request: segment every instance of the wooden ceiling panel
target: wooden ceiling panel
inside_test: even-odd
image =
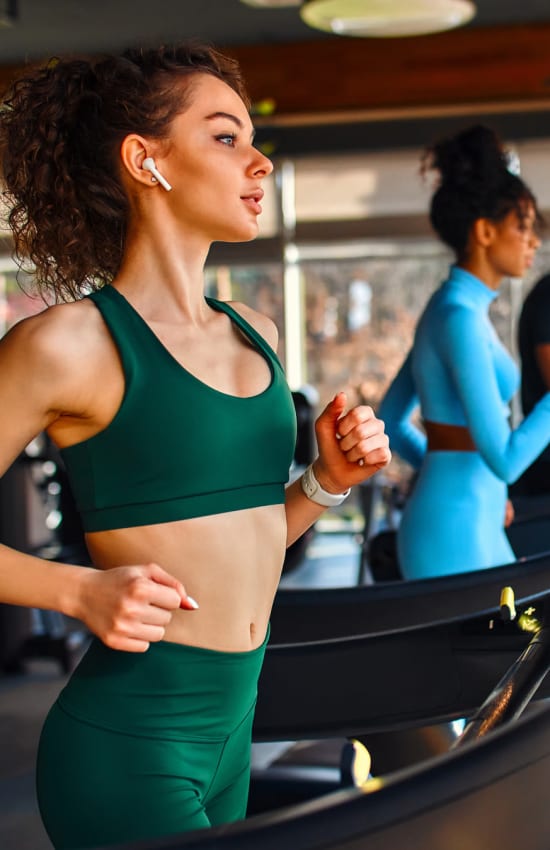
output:
[[[471,27],[428,36],[392,39],[348,38],[226,47],[225,51],[240,61],[254,104],[271,98],[276,105],[273,115],[255,115],[256,126],[305,126],[314,124],[437,116],[480,112],[485,107],[491,111],[534,112],[550,111],[550,23],[536,25]],[[0,66],[0,91],[22,70],[20,66]]]
[[[259,46],[232,47],[227,51],[240,60],[254,103],[271,97],[276,103],[275,116],[290,116],[372,110],[401,110],[467,104],[506,104],[512,101],[531,105],[550,100],[550,24],[534,26],[470,28],[429,36],[395,39],[345,39]]]

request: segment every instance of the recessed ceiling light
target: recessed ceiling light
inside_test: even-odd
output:
[[[305,23],[314,28],[341,35],[364,37],[389,37],[421,35],[450,29],[463,25],[473,18],[476,12],[475,4],[469,0],[304,0],[300,13]]]

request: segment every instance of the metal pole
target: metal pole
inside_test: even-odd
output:
[[[292,390],[299,390],[306,382],[305,356],[303,285],[301,272],[298,262],[298,251],[295,242],[296,212],[295,193],[295,174],[294,163],[290,161],[283,161],[278,172],[278,181],[282,226],[283,250],[283,270],[286,370],[288,384]]]

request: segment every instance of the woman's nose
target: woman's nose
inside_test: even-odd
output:
[[[272,161],[259,150],[255,149],[255,151],[259,158],[255,165],[254,169],[254,173],[263,176],[267,176],[272,173],[274,167]]]

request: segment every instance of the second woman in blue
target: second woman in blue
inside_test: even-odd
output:
[[[489,308],[505,275],[521,277],[532,262],[540,241],[536,231],[540,218],[534,197],[520,177],[508,170],[507,156],[494,134],[488,129],[477,125],[428,149],[424,166],[440,172],[440,182],[431,202],[431,223],[441,239],[453,249],[457,257],[448,278],[432,296],[418,323],[412,348],[384,398],[379,412],[394,450],[421,472],[405,508],[398,534],[398,551],[402,575],[410,580],[498,566],[516,559],[504,531],[508,484],[514,481],[550,441],[550,394],[546,395],[515,431],[509,427],[509,402],[518,388],[519,376],[515,362],[500,342],[489,318]],[[419,407],[423,428],[416,427],[411,418]]]

